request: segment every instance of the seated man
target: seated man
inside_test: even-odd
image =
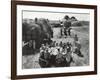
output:
[[[55,66],[58,67],[62,67],[66,66],[66,62],[65,57],[64,59],[62,52],[61,54],[60,49],[58,49],[58,53],[55,60],[56,61]]]
[[[83,57],[82,52],[81,54],[80,48],[76,47],[74,53],[81,57]]]
[[[40,66],[44,68],[46,67],[50,67],[50,57],[51,57],[49,52],[47,51],[49,50],[46,50],[40,53],[39,62]]]

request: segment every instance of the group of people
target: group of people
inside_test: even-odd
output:
[[[61,32],[61,37],[63,36],[67,36],[65,37],[70,36],[71,36],[71,29],[73,28],[68,28],[67,30],[64,26],[62,29],[61,27],[60,34]]]
[[[81,48],[81,43],[80,45],[78,39],[77,35],[75,35],[74,40],[74,44],[75,44],[73,49],[73,44],[70,42],[63,43],[62,41],[59,43],[58,43],[55,41],[54,40],[51,44],[45,43],[47,44],[42,44],[40,48],[40,50],[39,63],[41,67],[55,67],[53,66],[58,67],[65,67],[70,66],[70,63],[75,61],[73,61],[72,53],[74,53],[81,57],[83,57],[83,56],[80,50]]]

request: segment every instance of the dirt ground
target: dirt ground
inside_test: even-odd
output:
[[[85,64],[85,66],[89,65],[89,27],[87,26],[82,26],[78,27],[72,27],[71,33],[71,37],[68,36],[67,38],[61,37],[63,38],[58,38],[60,35],[60,28],[53,28],[54,36],[55,37],[51,40],[53,40],[59,43],[60,41],[65,42],[69,42],[73,43],[73,38],[75,34],[77,34],[79,38],[79,40],[82,46],[81,51],[84,57],[79,57],[75,55],[74,54],[75,58],[75,63],[71,63],[71,66],[84,66]],[[34,54],[22,56],[22,68],[25,69],[40,68],[39,62],[38,61],[39,57],[39,53],[35,53],[37,54]]]

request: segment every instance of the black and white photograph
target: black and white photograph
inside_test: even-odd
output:
[[[90,14],[88,13],[82,13],[64,12],[53,12],[41,11],[23,10],[22,13],[22,69],[29,69],[42,68],[46,68],[65,67],[69,67],[84,66],[88,66],[89,64],[89,43],[89,38],[90,18]]]
[[[23,2],[17,2],[13,4],[14,6],[12,9],[12,15],[13,13],[12,22],[12,73],[13,71],[12,77],[19,79],[26,78],[36,78],[53,77],[66,76],[79,75],[83,75],[96,74],[96,69],[97,71],[96,64],[97,66],[96,57],[96,49],[95,49],[97,44],[96,41],[96,13],[96,6],[81,5],[53,3],[31,2],[26,2],[28,3],[21,1]]]

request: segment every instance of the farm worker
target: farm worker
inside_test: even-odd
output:
[[[80,48],[76,47],[75,46],[75,50],[74,53],[81,57],[83,57],[82,52],[81,54]]]
[[[63,49],[61,46],[60,48],[59,48],[61,53],[62,53]]]
[[[48,53],[48,49],[47,48],[44,52],[40,53],[39,62],[39,63],[41,67],[50,67],[50,56],[51,58],[49,51]]]
[[[76,42],[79,41],[78,38],[77,34],[75,34],[74,39],[74,43],[76,47]]]
[[[67,52],[67,50],[62,48],[62,52],[61,52],[64,56]]]
[[[37,25],[38,19],[38,18],[35,18],[35,22]]]
[[[45,50],[46,48],[46,47],[43,43],[42,46],[41,45],[40,50]]]
[[[76,41],[76,47],[79,49],[81,49],[81,45],[79,41]]]
[[[64,35],[67,36],[67,30],[64,26]]]
[[[63,55],[60,51],[60,49],[58,49],[58,53],[55,60],[56,62],[55,66],[58,67],[64,67],[65,65],[65,58],[63,58]]]
[[[63,27],[63,21],[60,22],[61,27]]]
[[[61,37],[63,36],[63,29],[62,28],[60,29]]]
[[[58,53],[58,49],[56,48],[55,47],[52,54],[56,56]]]
[[[59,46],[62,47],[63,45],[62,41],[60,41]]]
[[[73,60],[71,53],[70,51],[69,53],[68,53],[64,55],[66,62],[66,66],[70,66],[70,64]]]
[[[41,52],[39,58],[39,65],[42,67],[46,67],[47,62],[48,63],[44,58],[44,53],[46,52],[42,51]]]
[[[78,37],[76,33],[74,39],[76,41],[78,41]]]
[[[48,49],[45,50],[44,59],[49,60],[50,60],[50,52],[49,54]]]
[[[67,47],[67,53],[71,52],[71,45],[72,47],[71,43],[67,42],[66,49]]]
[[[50,61],[51,65],[55,65],[55,60],[58,53],[58,51],[56,47],[51,47],[51,54],[50,52],[51,57]]]
[[[71,36],[71,29],[73,28],[68,28],[68,35]]]

